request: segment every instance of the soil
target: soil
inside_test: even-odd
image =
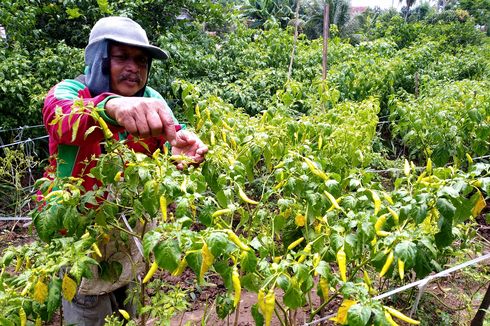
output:
[[[440,319],[442,315],[447,315],[450,321],[447,325],[464,325],[469,323],[481,301],[482,296],[486,289],[488,278],[473,279],[476,274],[474,268],[452,274],[446,278],[442,278],[431,282],[422,297],[416,317],[425,320],[432,320],[438,324],[445,323]],[[184,325],[234,325],[235,319],[235,313],[231,314],[228,319],[222,320],[217,317],[214,301],[218,294],[226,292],[225,288],[217,276],[211,276],[207,281],[215,286],[204,287],[199,292],[195,286],[195,276],[188,268],[180,277],[173,277],[169,273],[161,272],[156,275],[170,284],[178,285],[189,291],[190,308],[185,313],[175,316],[171,321],[171,326]],[[29,223],[21,222],[0,222],[0,256],[5,248],[11,245],[17,246],[34,241],[38,238],[29,231]],[[241,298],[237,326],[255,325],[251,312],[251,308],[256,302],[256,294],[243,290]],[[477,233],[484,248],[483,253],[490,253],[490,227],[485,218],[481,217],[477,220],[478,226]],[[408,313],[411,306],[404,307],[403,302],[410,302],[410,295],[415,296],[416,292],[407,291],[398,297],[396,302],[385,301],[387,304],[394,305],[399,309]],[[306,308],[297,310],[295,319],[298,325],[304,325],[310,315]],[[328,315],[336,312],[340,303],[340,299],[336,299],[327,306],[324,313]],[[487,260],[477,267],[481,274],[490,272],[490,261]],[[312,303],[318,307],[320,300],[314,288],[312,292]],[[55,315],[53,322],[46,325],[61,325],[59,315]],[[275,315],[271,324],[275,326],[281,324]],[[277,290],[276,296],[281,303],[282,291]],[[323,325],[334,325],[329,320]],[[490,209],[487,205],[486,211]],[[468,257],[468,260],[475,257]]]

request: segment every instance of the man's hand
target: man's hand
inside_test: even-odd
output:
[[[170,110],[163,101],[154,98],[132,97],[119,97],[110,99],[105,105],[105,109],[107,114],[114,119],[132,135],[144,138],[151,136],[158,136],[163,135],[168,142],[175,147],[176,137],[175,124]]]
[[[188,157],[192,162],[192,164],[199,165],[204,159],[205,155],[208,151],[208,147],[199,139],[197,135],[189,131],[185,130],[182,130],[176,133],[175,143],[172,146],[172,155],[184,155]],[[183,169],[185,164],[182,162],[177,162],[177,169]]]

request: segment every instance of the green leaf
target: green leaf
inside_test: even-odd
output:
[[[315,269],[316,272],[323,277],[328,279],[329,278],[330,270],[328,263],[322,260],[323,261],[320,261],[318,265]]]
[[[258,292],[260,288],[261,284],[259,279],[256,275],[252,273],[249,273],[244,275],[241,279],[241,286],[248,291],[253,292]]]
[[[241,265],[240,265],[244,272],[248,273],[252,273],[255,272],[257,265],[257,258],[255,254],[251,249],[250,251],[246,252],[245,251],[242,255]]]
[[[180,261],[180,256],[181,252],[179,247],[177,241],[170,239],[166,240],[158,243],[153,249],[154,255],[155,255],[155,259],[160,267],[167,270],[171,272],[175,270],[178,266]]]
[[[395,246],[395,256],[405,262],[407,268],[408,267],[415,265],[415,261],[417,253],[417,248],[416,244],[410,241],[403,241]]]
[[[206,241],[213,256],[217,258],[223,254],[226,254],[234,251],[236,248],[228,239],[228,238],[224,233],[220,232],[214,232],[216,233],[211,233],[206,240]]]
[[[363,326],[367,325],[371,316],[371,308],[357,304],[355,304],[349,308],[347,317],[348,323],[348,325],[357,326]]]
[[[153,249],[160,240],[162,235],[162,234],[156,231],[152,230],[148,231],[150,232],[145,233],[143,240],[143,249],[144,257],[149,260],[149,255],[153,250]]]
[[[283,301],[286,306],[292,309],[295,309],[301,307],[306,303],[305,298],[302,292],[298,289],[294,287],[290,287],[283,297]]]
[[[257,303],[252,306],[251,313],[254,320],[256,326],[263,326],[264,324],[264,318],[262,314],[260,313],[259,308]]]
[[[419,245],[418,248],[416,256],[414,269],[416,273],[417,279],[421,279],[428,275],[432,271],[432,267],[430,263],[431,259],[430,255],[427,252],[424,248]]]
[[[141,198],[141,202],[143,206],[146,211],[151,217],[155,217],[158,212],[160,208],[159,202],[160,194],[163,192],[158,190],[160,187],[156,180],[148,180],[144,185],[144,189]]]
[[[221,319],[223,319],[230,315],[231,313],[234,309],[233,298],[231,298],[229,294],[225,293],[226,294],[220,294],[216,299],[216,308],[217,316]]]
[[[283,274],[282,274],[278,276],[276,280],[277,285],[284,291],[286,292],[289,288],[291,284],[290,279],[287,275]]]
[[[202,257],[200,253],[198,252],[192,252],[188,254],[187,253],[186,260],[188,264],[188,265],[196,275],[199,275],[202,261]]]
[[[436,244],[439,248],[443,248],[449,245],[453,242],[454,237],[452,233],[453,216],[454,216],[456,209],[448,200],[440,197],[437,201],[436,206],[440,213],[440,217],[438,222],[439,230],[440,230],[435,236],[435,240]]]
[[[74,7],[76,8],[68,8],[67,7],[66,12],[69,16],[69,19],[75,19],[80,17],[81,15],[81,14],[78,7]]]
[[[61,303],[61,293],[62,283],[61,279],[57,278],[53,278],[49,284],[47,301],[46,304],[48,315],[48,320],[52,320],[51,319],[55,311],[60,307]]]

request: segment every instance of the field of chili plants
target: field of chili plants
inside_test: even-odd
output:
[[[379,294],[444,270],[460,257],[473,257],[488,252],[488,243],[478,239],[478,218],[488,223],[490,187],[490,42],[469,24],[419,25],[416,38],[403,35],[405,23],[397,16],[371,33],[378,36],[355,45],[337,35],[334,27],[328,44],[328,76],[322,80],[322,41],[300,36],[295,45],[292,31],[272,23],[264,29],[251,29],[237,21],[233,33],[205,33],[198,24],[177,25],[157,41],[171,53],[171,60],[155,66],[150,82],[169,99],[178,117],[200,136],[210,149],[205,162],[198,168],[184,158],[171,156],[166,146],[154,153],[138,154],[112,139],[110,127],[98,124],[98,113],[89,106],[78,109],[93,116],[93,127],[88,130],[105,138],[106,150],[89,174],[100,182],[97,189],[83,189],[81,178],[40,178],[36,184],[44,199],[31,213],[33,243],[2,248],[0,281],[1,325],[49,324],[59,310],[62,297],[71,302],[82,279],[96,276],[111,282],[119,277],[121,269],[119,262],[101,259],[109,242],[141,243],[147,273],[138,276],[132,297],[138,305],[140,317],[127,321],[129,325],[170,324],[170,320],[185,310],[192,298],[181,289],[161,286],[162,271],[173,277],[187,275],[193,287],[205,292],[218,284],[224,289],[213,300],[217,315],[224,320],[239,313],[242,293],[255,293],[256,299],[250,310],[255,325],[297,325],[296,312],[306,312],[306,323],[332,313],[329,322],[352,325],[428,324],[432,321],[401,313],[393,302],[373,299]],[[173,162],[184,159],[185,168],[179,171]],[[89,136],[79,134],[74,120],[72,138]],[[107,324],[120,325],[124,322],[110,317]],[[292,69],[288,70],[294,45],[295,51]],[[70,272],[61,276],[60,269],[68,267]],[[60,115],[57,121],[73,117]],[[488,274],[480,282],[489,282]]]

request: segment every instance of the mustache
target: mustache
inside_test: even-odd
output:
[[[129,80],[134,82],[141,83],[141,77],[137,74],[129,73],[125,72],[127,73],[123,73],[118,77],[118,81],[120,81]]]

